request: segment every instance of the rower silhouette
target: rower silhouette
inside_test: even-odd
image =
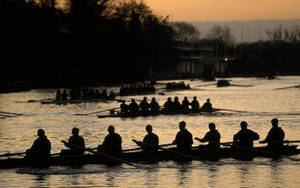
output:
[[[196,138],[195,139],[200,141],[201,142],[208,142],[208,144],[206,145],[201,145],[200,144],[199,149],[205,149],[218,150],[220,147],[220,141],[221,137],[220,133],[216,129],[215,123],[209,123],[209,127],[208,125],[210,131],[206,133],[204,137],[202,139]]]
[[[121,136],[117,133],[115,133],[115,129],[114,126],[110,125],[107,130],[109,134],[106,136],[101,146],[100,144],[97,149],[98,149],[98,151],[106,153],[113,156],[119,156],[122,152],[122,141]]]
[[[85,148],[85,142],[82,136],[79,135],[79,129],[75,127],[72,130],[72,135],[68,140],[68,142],[67,142],[63,140],[60,142],[64,143],[65,146],[69,148],[70,149],[63,149],[60,154],[61,155],[81,155],[85,152],[84,151],[82,148]],[[82,147],[80,148],[77,148],[76,146]]]
[[[269,131],[266,137],[263,141],[260,141],[260,143],[268,143],[268,148],[271,150],[275,151],[279,149],[282,149],[283,145],[283,141],[285,136],[285,134],[281,127],[278,126],[278,120],[277,118],[273,118],[271,121],[272,127]]]
[[[196,96],[194,96],[192,101],[190,105],[191,105],[192,111],[197,112],[199,111],[199,108],[200,106]]]
[[[159,111],[160,107],[158,103],[159,102],[157,102],[155,97],[153,97],[149,105],[150,106],[150,110],[152,114],[157,114]]]
[[[191,133],[186,129],[186,123],[185,121],[181,121],[179,124],[179,128],[180,130],[177,134],[175,139],[172,143],[177,145],[177,151],[185,153],[187,153],[191,152],[193,141],[193,137]]]
[[[182,110],[185,111],[189,111],[190,102],[189,101],[187,97],[185,96],[182,102],[182,106],[181,104],[182,108]]]
[[[29,148],[26,152],[25,158],[33,160],[37,162],[43,162],[48,161],[50,157],[51,145],[50,141],[48,140],[44,130],[43,129],[39,129],[37,132],[38,137],[33,143],[30,149]]]
[[[209,98],[207,100],[203,105],[201,109],[201,111],[206,112],[212,112],[213,110],[212,105]]]
[[[243,121],[240,123],[241,129],[239,132],[235,134],[233,138],[234,142],[234,144],[233,146],[239,149],[246,148],[253,148],[253,141],[259,139],[259,135],[255,132],[247,128],[248,125],[246,121]]]
[[[146,128],[146,130],[148,134],[144,137],[143,142],[137,142],[138,145],[143,148],[143,151],[148,151],[152,152],[154,151],[158,151],[159,139],[159,138],[156,134],[152,132],[152,127],[151,125],[147,125]],[[146,145],[142,143],[150,144],[148,145]]]

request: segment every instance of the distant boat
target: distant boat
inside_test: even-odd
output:
[[[217,87],[227,87],[231,85],[229,81],[227,80],[218,80],[217,83]]]

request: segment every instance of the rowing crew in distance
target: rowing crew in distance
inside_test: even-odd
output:
[[[192,101],[190,103],[187,97],[185,96],[181,104],[179,101],[179,99],[176,95],[173,102],[171,97],[168,97],[167,101],[165,102],[163,106],[165,111],[170,112],[190,112],[188,111],[197,112],[212,112],[213,108],[209,98],[207,100],[203,105],[201,108],[200,106],[196,96],[194,96]],[[122,101],[122,104],[120,105],[121,113],[125,115],[129,114],[134,116],[140,114],[146,114],[150,113],[154,114],[159,113],[160,108],[161,108],[157,101],[155,97],[152,98],[150,103],[148,103],[147,98],[148,97],[144,97],[142,101],[138,104],[135,100],[136,99],[131,99],[131,103],[129,104],[125,104],[125,101]]]
[[[233,148],[241,150],[251,150],[253,147],[253,141],[259,139],[259,135],[255,132],[247,128],[248,124],[244,121],[240,122],[241,130],[233,136],[233,142],[225,143],[220,143],[221,135],[216,128],[215,123],[209,123],[209,130],[203,138],[194,138],[201,142],[208,142],[208,145],[199,145],[199,150],[204,149],[208,149],[212,151],[217,151],[220,147],[220,145],[229,145]],[[32,159],[38,161],[47,161],[50,157],[51,143],[47,138],[43,129],[38,129],[38,137],[34,142],[30,149],[27,150],[25,158]],[[110,156],[119,156],[123,153],[122,146],[122,138],[115,130],[114,126],[110,125],[108,128],[108,134],[105,138],[102,144],[95,148],[100,152]],[[191,152],[193,143],[193,134],[187,130],[185,121],[181,121],[179,124],[179,130],[172,144],[166,144],[169,145],[176,144],[176,152],[185,154],[189,154]],[[83,138],[79,134],[79,128],[72,128],[72,135],[67,142],[63,141],[64,145],[70,149],[66,150],[62,150],[60,154],[61,156],[74,155],[83,155],[85,151],[91,151],[94,149],[85,148],[85,143]],[[275,118],[271,120],[272,126],[266,137],[261,143],[268,143],[267,147],[269,151],[275,152],[283,147],[285,133],[278,125],[278,119]],[[147,125],[146,128],[147,134],[142,141],[132,140],[145,152],[154,152],[166,145],[159,145],[159,137],[154,133],[151,125]]]

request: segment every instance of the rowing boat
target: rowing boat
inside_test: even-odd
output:
[[[140,111],[136,114],[127,113],[113,112],[109,114],[101,114],[96,116],[99,118],[116,118],[114,117],[128,118],[145,117],[161,115],[210,115],[208,116],[217,115],[227,115],[230,113],[218,112],[215,111],[211,112],[205,112],[200,110],[198,111],[191,111],[193,110],[186,111],[168,111],[164,109],[161,110],[155,113],[150,111],[148,112],[142,112]]]
[[[54,99],[52,100],[42,101],[39,103],[44,104],[73,104],[85,103],[96,102],[104,102],[119,101],[119,102],[123,100],[120,99],[112,98],[105,98],[101,99],[86,99],[70,100],[58,100]]]
[[[71,166],[75,165],[96,164],[120,164],[120,160],[126,161],[132,163],[136,163],[147,162],[147,163],[163,161],[181,161],[200,160],[204,160],[217,161],[221,159],[230,158],[241,160],[251,160],[256,157],[279,158],[283,156],[288,156],[300,154],[300,149],[297,149],[297,145],[286,145],[279,151],[273,152],[268,150],[267,147],[255,147],[251,149],[234,149],[226,147],[220,149],[216,151],[207,149],[200,149],[197,147],[193,147],[192,151],[187,155],[176,155],[180,152],[170,152],[170,150],[177,151],[173,148],[155,152],[145,152],[141,151],[137,152],[129,152],[123,153],[118,157],[119,161],[115,161],[111,158],[103,156],[91,154],[86,154],[78,156],[51,156],[48,162],[38,163],[28,159],[20,158],[16,158],[0,159],[0,169],[16,168],[25,167],[34,167],[39,166],[46,167],[55,165],[56,166]]]

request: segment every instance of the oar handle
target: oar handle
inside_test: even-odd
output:
[[[139,144],[139,143],[153,147],[156,147],[150,144],[145,143],[141,141],[138,141],[134,139],[131,140],[137,144]],[[164,147],[174,145],[176,144],[171,143],[169,144],[162,144],[157,146],[160,147]]]
[[[70,146],[74,147],[75,148],[82,149],[82,150],[90,152],[100,156],[103,156],[107,158],[111,159],[115,161],[121,162],[131,166],[136,167],[135,165],[129,162],[117,157],[112,156],[108,154],[101,152],[92,150],[92,149],[79,146],[75,144],[71,144],[70,142]]]
[[[220,143],[220,145],[227,146],[233,146],[231,145],[235,142],[222,142],[224,143]]]
[[[241,112],[246,112],[248,111],[243,111],[228,109],[214,108],[212,109],[215,111],[227,111],[238,112],[243,113]]]
[[[170,152],[171,153],[178,155],[182,157],[183,157],[196,160],[201,160],[201,159],[195,156],[179,152],[169,149],[168,149],[158,146],[159,149]],[[152,147],[156,147],[152,145],[144,142],[142,142],[144,145]],[[141,142],[134,139],[131,141],[138,143],[136,142]]]
[[[10,152],[3,154],[0,155],[0,157],[6,157],[10,156],[21,155],[26,154],[26,152],[12,153],[8,153]]]
[[[224,142],[222,143],[218,143],[221,145],[226,146],[230,146],[235,142]],[[197,137],[195,138],[194,139],[200,142],[203,142],[203,140]],[[216,141],[216,143],[217,143],[217,142]]]
[[[262,141],[258,142],[261,144],[270,143],[272,144],[273,142],[274,144],[277,143],[300,143],[300,140],[285,140],[283,141]]]
[[[89,113],[81,114],[74,114],[79,116],[82,115],[89,115],[93,114],[98,113],[109,111],[118,109],[121,107],[117,107],[115,108],[109,109],[98,111],[93,112]]]

